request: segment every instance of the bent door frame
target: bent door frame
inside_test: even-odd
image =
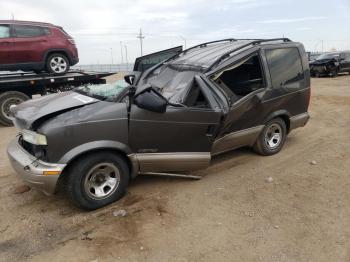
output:
[[[264,127],[264,125],[260,123],[240,129],[226,132],[226,129],[239,119],[233,118],[231,122],[226,122],[231,114],[239,108],[242,107],[251,100],[261,104],[263,100],[263,97],[267,90],[271,89],[271,81],[269,72],[267,62],[261,48],[259,47],[253,49],[247,50],[230,59],[225,62],[215,70],[207,73],[205,77],[209,80],[209,84],[219,89],[221,88],[212,80],[212,77],[218,73],[223,71],[228,68],[231,67],[250,56],[256,54],[258,55],[263,82],[264,87],[256,90],[241,98],[230,106],[224,121],[225,123],[221,131],[214,141],[211,153],[212,155],[216,155],[244,146],[252,146],[255,142]]]

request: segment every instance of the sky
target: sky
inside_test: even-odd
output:
[[[346,50],[350,50],[350,0],[217,0],[213,1],[193,0],[181,0],[177,1],[165,0],[68,0],[0,0],[0,19],[11,19],[49,22],[63,27],[76,41],[80,58],[80,64],[105,64],[126,62],[126,51],[128,63],[133,63],[135,58],[141,55],[140,42],[137,36],[141,28],[144,36],[143,43],[143,55],[180,45],[189,47],[202,42],[226,38],[267,38],[286,37],[303,43],[308,51]]]

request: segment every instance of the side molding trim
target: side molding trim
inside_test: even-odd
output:
[[[200,169],[209,166],[211,158],[210,152],[175,152],[173,153],[142,153],[134,154],[134,157],[136,157],[139,167],[139,173],[154,172],[162,172],[185,171],[191,171]]]
[[[216,155],[244,146],[251,146],[254,144],[260,133],[264,127],[264,125],[259,125],[261,126],[258,126],[230,133],[214,141],[212,149],[212,155]]]
[[[141,174],[143,175],[147,175],[164,176],[175,177],[186,178],[198,180],[202,178],[202,176],[189,175],[185,174],[181,174],[167,173],[151,172],[145,172]]]

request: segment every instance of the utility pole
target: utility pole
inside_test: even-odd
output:
[[[110,48],[111,55],[111,59],[110,72],[112,70],[112,66],[114,62],[113,59],[113,48]]]
[[[123,57],[123,46],[122,41],[120,41],[121,55],[121,65],[122,65],[124,61],[122,60],[124,60]]]
[[[185,37],[181,35],[178,36],[184,41],[184,49],[187,49],[187,42]]]
[[[15,14],[11,13],[12,20],[14,20],[14,15]]]
[[[125,56],[126,60],[127,72],[128,70],[128,56],[127,49],[127,45],[124,45],[125,51]]]
[[[322,45],[322,54],[324,51],[324,44],[322,43],[324,43],[322,39],[321,41]]]
[[[142,31],[140,27],[140,31],[138,36],[137,34],[137,38],[141,39],[140,40],[141,55],[142,57],[143,53],[143,43],[142,42],[145,37],[145,36],[142,35]]]

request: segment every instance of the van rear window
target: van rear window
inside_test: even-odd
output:
[[[299,82],[304,78],[302,64],[300,56],[298,49],[293,47],[294,48],[280,48],[276,49],[266,50],[266,56],[269,67],[273,88],[277,88],[283,86],[293,87],[297,88],[300,87]]]

